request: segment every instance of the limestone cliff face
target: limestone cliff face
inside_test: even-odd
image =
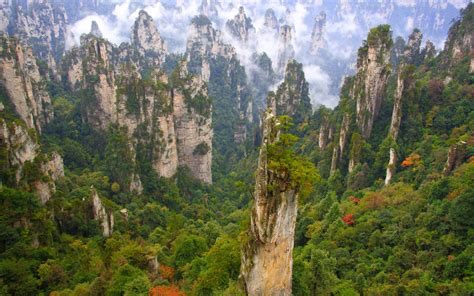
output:
[[[396,143],[399,132],[402,115],[402,107],[404,92],[406,89],[410,88],[409,81],[411,81],[408,71],[407,65],[412,64],[418,64],[422,62],[422,58],[420,49],[422,34],[418,30],[414,30],[412,34],[410,35],[398,68],[397,79],[397,85],[394,96],[392,116],[388,135],[394,143]],[[386,185],[390,184],[395,173],[397,157],[395,147],[391,147],[389,151],[389,162],[387,166],[385,182]]]
[[[391,34],[388,26],[380,26],[371,30],[369,34],[367,44],[359,49],[358,55],[357,68],[353,92],[356,102],[356,111],[357,115],[356,120],[358,126],[364,138],[369,138],[371,134],[374,120],[378,116],[386,85],[390,72],[390,65],[389,61],[390,55],[390,50],[392,43]]]
[[[171,94],[167,87],[168,80],[166,76],[160,73],[152,73],[151,80],[142,80],[140,74],[132,68],[124,67],[117,77],[117,106],[116,113],[117,119],[116,123],[127,128],[128,134],[133,143],[131,150],[137,153],[135,146],[148,146],[150,150],[150,159],[146,160],[151,162],[152,166],[159,176],[170,177],[175,174],[178,166],[175,125],[174,127],[172,99]],[[131,191],[140,191],[141,183],[136,173],[132,178]]]
[[[42,203],[45,203],[50,200],[53,195],[56,191],[56,187],[55,182],[64,176],[64,169],[63,160],[61,156],[57,152],[53,152],[51,155],[47,156],[45,162],[42,163],[40,167],[40,172],[47,178],[43,178],[34,182],[33,186]]]
[[[433,58],[436,56],[437,52],[435,47],[433,43],[429,40],[427,40],[421,54],[424,60],[428,60]]]
[[[464,57],[469,55],[472,62],[472,54],[474,47],[474,25],[472,21],[464,16],[468,15],[472,15],[474,8],[474,3],[469,3],[467,7],[461,12],[461,18],[451,26],[445,44],[443,54],[443,63],[449,67],[451,67]]]
[[[29,132],[26,127],[14,122],[9,123],[0,117],[0,148],[6,152],[5,154],[6,158],[5,160],[7,168],[14,174],[15,180],[11,180],[15,183],[19,183],[23,176],[23,167],[28,162],[33,162],[39,153],[39,146],[36,140],[34,132],[33,133]]]
[[[321,150],[324,150],[326,147],[328,143],[329,133],[330,128],[331,128],[328,116],[324,116],[322,119],[319,134],[319,138],[318,145]]]
[[[230,34],[236,38],[240,41],[244,43],[248,41],[250,36],[255,33],[255,29],[252,24],[252,22],[250,18],[246,16],[244,8],[240,5],[238,14],[231,20],[227,21],[226,27]]]
[[[149,161],[156,173],[163,177],[172,177],[176,172],[179,165],[188,166],[195,177],[208,183],[212,182],[211,167],[212,136],[211,121],[211,108],[205,81],[199,76],[188,75],[187,69],[175,79],[169,78],[156,66],[150,68],[150,65],[163,63],[157,57],[164,57],[153,53],[164,48],[160,42],[158,49],[154,43],[159,36],[152,20],[145,12],[141,12],[135,24],[133,41],[143,56],[135,63],[136,52],[133,46],[123,44],[118,48],[103,39],[91,34],[81,37],[81,47],[72,49],[67,55],[63,64],[64,75],[71,89],[87,94],[83,106],[83,119],[97,130],[107,131],[110,124],[126,127],[134,167],[130,168],[130,191],[141,192],[142,184],[136,167],[137,161]],[[147,78],[143,78],[141,72],[147,66]],[[142,151],[146,146],[146,154]]]
[[[446,163],[443,169],[443,173],[446,177],[448,175],[457,167],[463,162],[466,156],[467,143],[463,141],[459,141],[459,142],[450,146],[448,150]]]
[[[347,140],[348,136],[350,124],[350,116],[347,112],[343,116],[343,118],[340,129],[339,134],[338,145],[337,145],[333,148],[333,152],[331,164],[331,168],[330,173],[333,174],[336,170],[338,165],[341,161],[344,154],[348,139]]]
[[[219,92],[217,88],[223,87],[222,82],[230,89],[230,95],[223,98],[217,98],[216,100],[225,100],[227,105],[232,105],[231,113],[235,112],[235,116],[228,116],[233,118],[232,123],[232,131],[235,143],[241,143],[245,141],[247,137],[247,126],[254,121],[254,103],[250,96],[251,92],[246,80],[246,74],[245,70],[238,60],[234,47],[222,41],[221,31],[214,30],[209,19],[204,16],[199,16],[192,19],[188,35],[186,54],[187,58],[187,67],[190,73],[201,75],[203,82],[209,82],[210,87],[209,91]],[[232,26],[238,26],[237,20],[242,20],[245,16],[243,9],[232,23]],[[219,86],[216,85],[214,81],[220,81]],[[247,20],[240,25],[245,26]],[[216,125],[221,124],[217,120]]]
[[[102,229],[102,234],[105,238],[109,236],[113,233],[114,221],[114,216],[112,210],[106,209],[96,191],[92,186],[91,190],[91,194],[92,214],[94,219],[98,221]]]
[[[282,73],[284,70],[288,61],[294,58],[295,54],[294,48],[292,44],[292,26],[285,25],[280,28],[280,32],[278,44],[278,63],[277,68],[279,73]]]
[[[175,86],[173,101],[174,112],[173,111],[176,134],[178,155],[179,164],[189,168],[193,176],[202,181],[208,183],[212,183],[212,174],[211,170],[212,158],[212,141],[213,133],[211,125],[212,122],[210,102],[207,96],[207,86],[200,76],[193,76],[188,73],[186,62],[182,62],[179,68],[179,84]]]
[[[326,15],[324,12],[320,12],[320,14],[315,17],[315,21],[311,37],[311,42],[310,53],[315,55],[318,51],[326,46],[326,41],[324,37],[326,24]]]
[[[288,188],[283,176],[279,176],[269,168],[269,161],[267,152],[268,146],[278,141],[279,133],[277,127],[279,123],[271,107],[263,116],[262,121],[263,134],[262,143],[256,175],[256,182],[248,240],[243,247],[241,270],[241,277],[245,283],[245,288],[247,295],[291,295],[292,256],[297,208],[298,192]]]
[[[46,84],[43,77],[41,76],[35,59],[30,48],[22,46],[16,39],[0,36],[0,84],[6,93],[20,118],[26,123],[27,127],[35,129],[41,133],[41,128],[53,118],[53,111],[50,98],[46,88]]]
[[[310,114],[312,110],[310,100],[308,93],[309,92],[308,83],[305,78],[303,70],[302,64],[294,60],[290,60],[287,64],[285,72],[285,78],[282,84],[278,87],[276,95],[276,115],[287,115],[293,117],[296,122],[300,122]]]
[[[85,118],[88,123],[99,129],[106,130],[109,124],[115,120],[116,95],[115,79],[113,61],[111,60],[113,49],[112,45],[105,40],[89,34],[81,37],[81,48],[85,57],[82,61],[83,68],[82,73],[84,76],[83,83],[83,87],[95,90],[90,101],[85,107]]]
[[[27,7],[18,6],[13,13],[10,23],[10,33],[19,36],[20,40],[25,42],[32,47],[35,56],[47,63],[49,68],[55,73],[56,71],[56,65],[65,50],[67,40],[71,38],[71,34],[68,27],[68,16],[64,7],[55,5],[48,1],[40,1],[42,2],[33,3]]]
[[[200,74],[204,81],[209,81],[211,73],[210,64],[211,59],[219,56],[229,61],[236,56],[235,48],[223,42],[220,31],[214,29],[209,19],[204,16],[198,16],[193,19],[188,30],[188,36],[186,50],[189,72]]]
[[[152,17],[146,12],[141,10],[132,29],[132,40],[131,44],[138,54],[138,64],[150,63],[149,67],[153,66],[158,67],[162,65],[165,61],[167,53],[167,49],[165,44],[160,35]]]
[[[417,29],[415,29],[409,36],[409,37],[408,41],[404,50],[403,57],[404,61],[411,64],[418,64],[422,62],[420,54],[421,43],[422,39],[422,33]]]

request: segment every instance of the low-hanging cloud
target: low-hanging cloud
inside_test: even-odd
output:
[[[362,3],[357,0],[340,1],[338,10],[329,9],[337,1],[306,0],[282,1],[278,0],[221,0],[216,2],[218,14],[210,16],[214,27],[222,31],[225,42],[232,44],[236,49],[239,59],[249,72],[257,69],[251,57],[255,53],[267,53],[275,68],[278,62],[278,33],[264,28],[266,10],[272,8],[280,25],[288,25],[292,27],[292,45],[295,51],[295,59],[304,64],[305,73],[309,83],[313,105],[323,104],[330,107],[335,106],[338,101],[338,89],[341,77],[352,73],[357,49],[365,38],[370,27],[383,23],[394,22],[395,35],[407,36],[414,27],[423,25],[427,18],[437,15],[417,11],[415,0],[394,0],[390,7],[394,10],[398,7],[404,11],[412,11],[413,15],[408,15],[404,18],[392,18],[392,11],[384,9],[374,10],[371,5]],[[116,44],[130,40],[131,29],[140,9],[144,9],[155,21],[159,31],[171,52],[183,53],[185,50],[188,27],[192,18],[199,13],[202,0],[146,0],[139,2],[132,0],[113,0],[116,4],[110,15],[99,15],[93,12],[71,26],[71,31],[74,35],[74,42],[77,46],[81,34],[89,32],[91,21],[96,21],[105,38]],[[231,36],[225,29],[225,23],[236,15],[240,6],[244,7],[247,16],[251,18],[256,32],[245,44]],[[309,53],[314,17],[324,10],[328,14],[326,28],[324,35],[327,41],[324,56],[314,56]],[[469,0],[447,0],[444,4],[452,10],[442,10],[446,13],[464,7]],[[424,35],[437,44],[441,44],[445,37]],[[423,17],[421,23],[415,21],[417,12]],[[364,5],[371,7],[364,11]],[[429,2],[434,7],[439,4]],[[444,29],[448,24],[442,24]],[[333,68],[339,72],[335,74]]]

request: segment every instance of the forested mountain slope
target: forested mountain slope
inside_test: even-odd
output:
[[[4,32],[0,35],[0,295],[231,295],[258,294],[261,278],[270,283],[271,293],[307,295],[469,295],[474,289],[474,89],[473,82],[474,4],[469,4],[451,27],[444,47],[438,54],[431,43],[422,48],[422,32],[415,29],[406,42],[401,37],[394,40],[389,25],[373,27],[358,52],[355,75],[346,78],[340,94],[340,103],[333,109],[311,107],[309,86],[303,65],[292,58],[284,61],[283,80],[267,95],[266,112],[259,97],[275,80],[276,67],[265,53],[253,57],[265,74],[249,75],[234,48],[204,15],[194,17],[189,25],[185,53],[170,53],[149,13],[140,11],[130,31],[131,41],[116,45],[104,38],[96,22],[91,24],[91,33],[82,35],[80,45],[64,50],[64,11],[38,2],[29,11],[39,22],[31,25],[56,34],[42,40]],[[252,27],[243,10],[227,25],[245,41]],[[269,264],[281,272],[267,272]]]

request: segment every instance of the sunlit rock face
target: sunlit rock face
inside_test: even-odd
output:
[[[176,133],[179,164],[188,167],[194,177],[206,183],[212,183],[212,173],[211,169],[212,161],[212,139],[213,135],[212,126],[211,107],[210,102],[207,97],[207,88],[205,83],[200,76],[192,76],[188,73],[186,62],[182,62],[179,68],[179,74],[182,84],[178,86],[174,93],[173,101],[174,111],[173,111]],[[198,104],[206,104],[205,108],[198,107]]]
[[[17,39],[4,36],[0,36],[0,41],[2,45],[0,48],[0,83],[10,100],[20,118],[26,123],[27,127],[35,129],[40,133],[43,126],[52,120],[53,116],[53,110],[50,97],[47,91],[45,80],[41,75],[35,58],[30,48],[26,46],[21,45]]]
[[[241,270],[241,277],[245,284],[245,290],[248,295],[291,295],[292,261],[292,256],[297,209],[298,191],[286,189],[288,185],[277,177],[268,166],[269,162],[267,151],[268,146],[278,141],[279,133],[277,127],[279,123],[274,111],[270,108],[263,116],[262,121],[263,134],[258,166],[256,174],[256,181],[248,242],[243,247]],[[269,191],[270,186],[276,190]]]
[[[390,51],[392,44],[391,34],[388,27],[379,26],[371,30],[369,34],[367,43],[359,49],[357,64],[357,73],[355,79],[354,87],[352,93],[356,100],[357,116],[356,118],[357,124],[364,138],[369,138],[371,134],[374,121],[378,115],[389,75],[391,71],[390,62]]]
[[[131,44],[134,50],[137,52],[138,58],[137,64],[148,64],[149,67],[160,67],[165,61],[167,53],[167,48],[159,33],[154,21],[150,15],[141,9],[132,29],[132,40]]]

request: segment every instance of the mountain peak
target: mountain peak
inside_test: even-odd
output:
[[[96,21],[94,19],[91,23],[91,28],[90,33],[95,36],[101,38],[103,37],[102,33]]]
[[[164,61],[167,53],[167,49],[165,44],[160,35],[152,17],[144,10],[140,10],[139,15],[136,20],[132,29],[132,43],[136,48],[140,56],[145,57],[149,57],[153,59],[153,64],[161,65]]]

